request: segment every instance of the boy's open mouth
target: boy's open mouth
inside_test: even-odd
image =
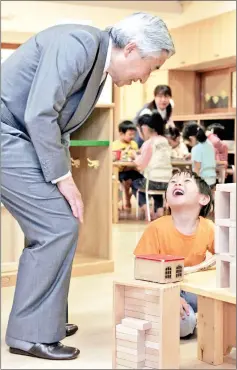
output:
[[[180,196],[184,195],[184,191],[181,189],[174,189],[173,194],[173,196]]]

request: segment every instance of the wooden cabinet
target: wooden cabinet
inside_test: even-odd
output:
[[[222,31],[221,36],[221,49],[220,53],[223,58],[229,57],[236,56],[236,11],[232,11],[221,15],[220,18],[220,22]]]
[[[224,59],[234,57],[236,56],[236,11],[232,11],[220,15],[174,29],[170,31],[176,50],[176,54],[169,59],[165,64],[164,67],[168,69],[183,69],[193,66],[193,70],[200,68],[202,63],[213,62]]]
[[[200,22],[199,49],[199,63],[214,61],[220,59],[228,58],[236,56],[236,10],[231,12],[225,13],[215,17],[210,18]]]
[[[176,54],[169,59],[165,64],[164,67],[168,69],[175,69],[187,67],[197,63],[198,59],[199,51],[198,47],[199,33],[199,26],[198,22],[193,24],[187,25],[182,27],[171,30],[171,34],[176,50]]]
[[[79,236],[78,247],[75,255],[72,272],[72,276],[78,276],[108,272],[112,272],[114,268],[112,256],[112,156],[111,145],[113,130],[113,104],[108,105],[98,105],[94,110],[88,119],[79,130],[74,132],[71,136],[71,145],[70,150],[72,159],[80,161],[80,168],[72,167],[72,174],[75,182],[81,193],[84,204],[84,223],[79,228]],[[94,161],[98,161],[98,167]]]

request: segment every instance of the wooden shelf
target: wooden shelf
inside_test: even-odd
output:
[[[201,120],[205,120],[224,119],[234,119],[236,118],[236,114],[232,112],[228,112],[224,113],[214,113],[202,114],[184,115],[173,116],[173,121],[184,121]]]
[[[102,108],[100,109],[106,108],[104,109],[110,108],[114,108],[115,104],[113,103],[109,103],[111,104],[98,104],[94,107],[97,108]]]
[[[106,140],[71,140],[70,142],[70,146],[73,147],[108,147],[110,144],[110,142]]]

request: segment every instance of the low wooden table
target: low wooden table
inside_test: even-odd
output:
[[[223,363],[225,355],[229,354],[232,348],[236,346],[236,296],[231,293],[226,288],[216,289],[216,272],[214,268],[213,270],[204,271],[188,275],[187,274],[181,284],[181,289],[198,295],[198,359],[213,365],[219,365]]]

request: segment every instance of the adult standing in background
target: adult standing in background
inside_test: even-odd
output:
[[[77,348],[65,346],[60,342],[66,335],[65,318],[72,264],[77,244],[79,223],[83,222],[83,203],[79,190],[75,184],[70,171],[70,162],[69,147],[70,133],[78,129],[90,115],[103,88],[107,74],[111,76],[114,83],[119,87],[137,81],[145,83],[151,72],[159,68],[174,52],[174,46],[165,23],[158,17],[143,13],[136,13],[122,20],[105,31],[93,27],[81,25],[58,25],[45,30],[34,36],[14,52],[2,65],[1,123],[2,137],[2,179],[2,202],[19,223],[28,242],[28,246],[24,249],[20,259],[15,294],[6,335],[6,341],[10,348],[11,353],[56,360],[75,359],[80,352]]]
[[[172,93],[171,88],[167,85],[159,85],[155,87],[154,92],[154,99],[150,102],[145,104],[142,108],[137,114],[134,120],[134,122],[136,125],[139,117],[140,116],[146,114],[151,114],[155,112],[158,112],[161,116],[163,120],[165,125],[167,124],[169,126],[174,126],[174,124],[172,120],[172,112],[173,108]],[[137,141],[139,148],[144,143],[138,133],[135,140]]]

